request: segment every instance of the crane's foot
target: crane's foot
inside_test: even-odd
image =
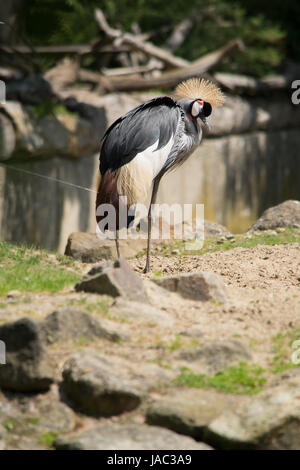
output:
[[[150,270],[150,264],[148,263],[146,263],[146,265],[143,271],[144,274],[149,272]]]

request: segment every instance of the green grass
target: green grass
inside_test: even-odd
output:
[[[174,385],[181,385],[189,387],[193,387],[207,389],[215,389],[221,392],[235,394],[255,395],[262,390],[267,378],[263,377],[264,369],[256,365],[243,362],[241,362],[236,366],[230,366],[213,375],[200,374],[196,374],[188,370],[184,370],[174,381]]]
[[[50,447],[52,447],[53,444],[58,435],[58,433],[56,432],[49,431],[47,432],[46,432],[41,435],[40,434],[39,441],[40,443],[45,444]]]
[[[210,237],[205,239],[204,242],[203,248],[194,250],[186,250],[186,241],[180,240],[174,240],[167,244],[163,244],[152,251],[164,256],[170,256],[179,257],[183,255],[201,255],[208,252],[223,251],[229,250],[237,247],[248,248],[253,248],[259,244],[264,245],[273,245],[298,242],[300,244],[300,230],[295,228],[290,228],[286,228],[284,232],[278,232],[274,235],[274,230],[266,231],[262,231],[259,235],[252,233],[253,234],[243,234],[234,236],[234,241],[224,239],[220,244],[220,237]],[[145,255],[145,250],[139,254],[139,257]],[[175,250],[178,250],[178,254],[171,253]],[[247,237],[251,235],[251,239]],[[191,240],[188,244],[192,244]]]
[[[176,336],[175,334],[175,339],[168,344],[167,346],[167,350],[170,351],[174,351],[179,349],[183,347],[185,343],[181,335],[177,334]]]
[[[33,247],[27,247],[20,245],[15,245],[4,242],[0,242],[0,296],[5,296],[11,290],[18,290],[22,292],[39,292],[43,291],[52,292],[56,292],[69,285],[73,284],[80,279],[81,276],[74,272],[63,268],[69,266],[69,259],[60,255],[56,262],[50,257],[48,252],[44,250],[38,250]]]
[[[294,364],[291,359],[292,353],[296,350],[292,348],[293,341],[300,340],[300,328],[294,328],[283,333],[279,333],[272,338],[272,352],[274,355],[270,365],[271,367],[271,372],[275,374],[277,373],[281,373],[289,369],[299,367],[300,365]]]
[[[8,420],[6,420],[3,424],[3,425],[8,431],[12,431],[14,428],[14,423],[12,421]]]

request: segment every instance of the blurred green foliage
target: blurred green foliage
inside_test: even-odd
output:
[[[157,34],[151,37],[151,41],[162,46],[174,26],[186,17],[191,16],[195,19],[195,24],[184,42],[175,53],[189,60],[193,60],[220,47],[230,40],[238,37],[242,39],[246,46],[246,51],[235,54],[217,68],[220,70],[257,76],[273,73],[284,58],[289,57],[295,60],[300,58],[299,33],[300,3],[296,1],[262,0],[199,0],[188,2],[184,0],[173,0],[169,3],[157,0],[27,0],[19,18],[21,32],[34,44],[45,45],[77,43],[89,43],[100,35],[94,16],[95,7],[101,7],[111,26],[130,31],[134,23],[138,24],[142,32],[156,30]],[[161,27],[170,27],[169,31],[160,32]],[[91,60],[84,65],[94,66]]]

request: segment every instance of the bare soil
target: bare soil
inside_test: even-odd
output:
[[[164,257],[156,255],[152,256],[152,272],[162,271],[163,276],[180,272],[184,273],[194,271],[211,271],[222,276],[228,295],[228,302],[222,306],[209,303],[179,301],[177,297],[175,303],[171,294],[164,298],[152,299],[160,308],[164,306],[167,310],[174,313],[185,310],[183,303],[190,307],[194,312],[190,317],[189,326],[196,323],[200,326],[206,336],[218,338],[240,334],[259,342],[271,337],[282,331],[300,326],[300,244],[295,242],[290,244],[269,246],[259,245],[251,249],[237,248],[230,250],[207,253],[202,256]],[[132,267],[143,276],[150,278],[153,274],[141,274],[145,259],[131,260]]]
[[[200,343],[204,341],[233,338],[239,338],[245,341],[252,349],[254,361],[264,366],[273,358],[272,342],[275,335],[300,327],[300,243],[291,243],[283,245],[259,245],[251,249],[241,248],[209,253],[199,256],[176,256],[168,257],[152,254],[152,272],[146,275],[141,273],[145,262],[145,257],[130,260],[131,267],[144,278],[151,305],[169,315],[171,323],[159,324],[154,321],[134,321],[126,322],[119,326],[127,330],[131,339],[117,346],[107,342],[103,347],[102,352],[131,359],[141,364],[150,363],[158,359],[174,364],[178,362],[176,358],[179,349],[190,346],[192,336]],[[91,304],[97,305],[99,298],[98,294],[77,293],[71,286],[56,294],[44,293],[21,295],[1,303],[0,322],[12,321],[23,316],[31,316],[37,319],[41,319],[59,307],[70,306],[84,310]],[[211,271],[220,275],[224,282],[229,300],[224,304],[187,300],[174,293],[163,290],[149,280],[158,270],[164,275],[197,271]],[[92,265],[77,263],[75,269],[83,274],[89,271]],[[105,300],[109,308],[116,302],[108,296]],[[184,339],[181,344],[175,344],[179,335]],[[104,312],[95,310],[89,312],[102,316]]]

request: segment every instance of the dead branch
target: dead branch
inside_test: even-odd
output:
[[[114,68],[106,69],[102,69],[102,74],[107,77],[118,77],[138,74],[151,72],[155,70],[158,70],[162,68],[162,66],[161,62],[156,62],[154,63],[150,61],[148,64],[139,66],[128,67]]]
[[[124,46],[122,47],[116,47],[112,45],[103,46],[99,48],[96,48],[90,45],[78,44],[65,45],[45,46],[35,46],[33,53],[33,49],[27,46],[23,45],[17,45],[12,48],[1,44],[0,46],[0,50],[8,54],[14,54],[17,52],[23,54],[31,54],[35,53],[40,54],[78,54],[80,55],[96,53],[113,53],[130,52],[129,48]]]
[[[189,62],[181,58],[175,56],[169,52],[158,47],[149,42],[146,42],[135,36],[129,33],[123,33],[119,30],[114,29],[109,26],[103,13],[100,9],[95,9],[95,18],[101,30],[112,40],[114,40],[114,44],[119,46],[121,45],[125,45],[129,46],[132,50],[142,52],[147,55],[158,59],[165,63],[168,66],[174,68],[189,66]]]
[[[164,44],[164,48],[170,52],[174,52],[185,40],[188,34],[192,28],[194,23],[194,18],[190,17],[183,19],[180,23],[175,26],[170,37],[166,40]]]

